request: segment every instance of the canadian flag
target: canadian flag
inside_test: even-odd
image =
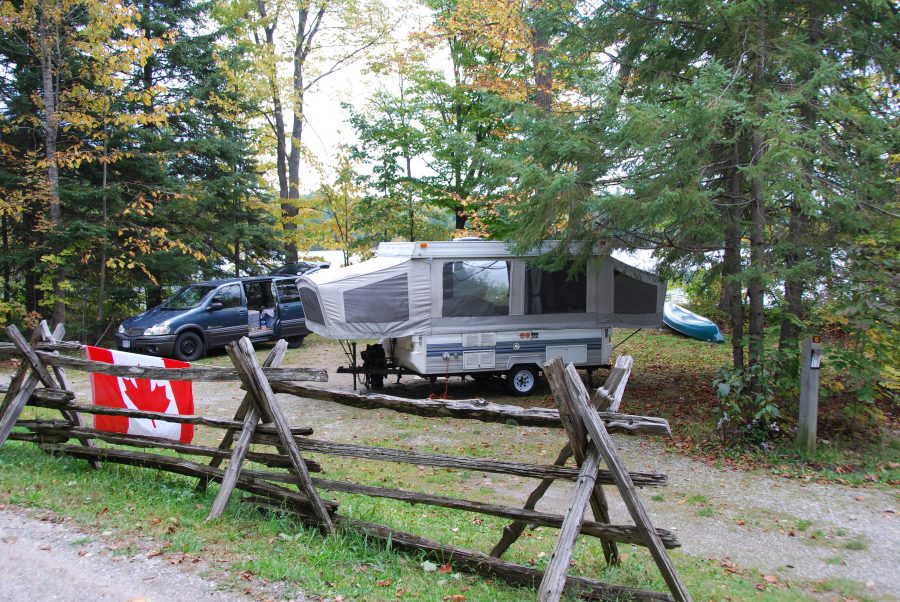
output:
[[[175,381],[121,377],[91,373],[92,396],[94,405],[191,416],[194,412],[192,381]],[[176,440],[190,444],[193,436],[193,425],[181,424],[161,420],[95,415],[94,422],[95,429],[138,435],[146,435]],[[148,367],[185,368],[191,365],[185,362],[95,347],[86,346],[87,359],[111,364]]]

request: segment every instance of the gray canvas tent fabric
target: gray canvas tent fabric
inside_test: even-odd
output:
[[[527,313],[525,300],[527,257],[514,256],[497,242],[468,241],[464,243],[387,244],[380,247],[386,254],[348,267],[320,271],[302,278],[299,284],[309,330],[326,337],[342,339],[378,339],[430,334],[541,329],[589,329],[613,327],[640,328],[661,325],[666,285],[654,276],[607,255],[598,256],[591,262],[584,276],[573,289],[587,296],[576,312],[567,310],[561,313]],[[478,277],[482,279],[481,286],[502,289],[504,282],[508,282],[508,296],[498,289],[484,294],[496,305],[489,313],[479,299],[454,295],[469,295]],[[535,312],[536,304],[530,303],[528,311]]]
[[[319,271],[309,277],[303,277],[300,282],[301,297],[306,311],[307,325],[310,330],[326,337],[342,339],[362,339],[386,336],[400,337],[427,332],[430,321],[430,304],[429,271],[426,265],[417,266],[410,258],[387,257],[373,259],[347,267]]]

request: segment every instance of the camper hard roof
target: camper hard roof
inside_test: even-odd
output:
[[[515,255],[503,242],[469,240],[452,242],[381,243],[376,258],[355,265],[302,276],[299,284],[309,330],[330,338],[351,339],[390,338],[426,334],[545,329],[591,329],[611,327],[650,327],[660,325],[666,285],[655,277],[609,256],[606,249],[597,249],[581,273],[572,278],[555,276],[529,264],[528,260],[556,247],[552,241],[533,253]],[[565,287],[565,294],[559,295],[559,287]]]
[[[472,239],[462,239],[449,241],[389,242],[380,243],[376,253],[380,257],[431,258],[457,258],[461,259],[476,258],[536,257],[544,254],[557,247],[559,243],[555,241],[547,241],[538,249],[521,253],[513,253],[504,242]],[[593,250],[592,255],[597,256],[608,254],[609,248],[598,245]]]

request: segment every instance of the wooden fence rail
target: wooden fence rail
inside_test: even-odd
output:
[[[411,400],[380,394],[365,395],[303,385],[295,381],[325,382],[328,374],[322,369],[281,367],[286,343],[280,341],[261,367],[246,338],[227,348],[235,368],[140,368],[99,363],[58,354],[80,349],[80,345],[49,335],[44,324],[29,343],[12,326],[7,331],[14,344],[0,344],[0,357],[16,355],[25,359],[10,384],[0,411],[0,446],[6,438],[34,443],[47,452],[85,459],[98,468],[101,461],[146,467],[197,478],[202,488],[209,482],[221,483],[208,516],[211,521],[223,513],[234,488],[247,492],[246,502],[291,512],[328,534],[338,528],[359,530],[398,549],[412,550],[443,562],[451,558],[455,567],[531,586],[541,585],[540,597],[550,600],[567,590],[587,599],[672,599],[669,595],[604,583],[591,578],[568,576],[568,562],[554,561],[546,573],[499,559],[529,525],[561,529],[561,542],[582,535],[601,538],[608,563],[618,563],[617,542],[671,549],[680,545],[672,532],[645,524],[611,525],[602,486],[622,487],[622,466],[600,469],[601,460],[609,462],[586,437],[584,417],[562,401],[559,409],[527,409],[475,400]],[[553,465],[448,455],[316,440],[311,426],[290,427],[274,394],[285,393],[360,408],[375,408],[437,418],[451,418],[565,429],[570,439]],[[64,376],[64,368],[124,378],[148,378],[166,380],[239,381],[246,394],[233,418],[186,416],[78,403]],[[523,508],[317,477],[326,456],[501,474],[541,480]],[[433,542],[415,535],[339,515],[337,503],[320,497],[321,490],[455,509],[512,520],[490,555]],[[591,417],[608,431],[635,434],[670,434],[668,422],[658,418],[623,414],[617,411],[632,367],[630,358],[618,361],[605,385],[596,391]],[[225,431],[218,446],[191,444],[155,437],[104,431],[84,425],[83,414],[159,420]],[[594,521],[537,511],[535,505],[555,481],[577,481],[575,504],[591,498]],[[666,486],[665,474],[623,471],[633,488]],[[60,411],[62,419],[22,419],[19,414],[26,405]],[[667,582],[679,601],[687,597],[667,578]],[[560,400],[559,382],[548,373],[555,396]],[[573,454],[580,468],[564,466]],[[174,451],[180,456],[162,455],[152,450]],[[654,557],[665,571],[665,564],[654,551]],[[308,453],[317,454],[317,461],[303,456]],[[246,460],[262,468],[244,466]]]

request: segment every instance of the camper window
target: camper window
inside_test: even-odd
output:
[[[570,276],[568,266],[560,271],[552,272],[543,270],[530,265],[526,268],[525,289],[525,315],[572,313],[586,313],[586,274],[583,268]]]
[[[454,261],[443,264],[443,317],[468,317],[509,315],[509,292],[510,262],[502,261]]]
[[[614,313],[619,314],[651,314],[657,312],[657,286],[651,283],[647,283],[627,275],[622,271],[614,270]]]
[[[318,295],[313,291],[305,287],[300,289],[300,294],[303,305],[305,315],[308,320],[321,324],[325,323],[322,310],[319,301]]]
[[[409,305],[408,278],[406,274],[396,276],[367,285],[348,290],[343,293],[345,320],[349,323],[364,323],[373,322],[378,323],[404,321],[409,320]]]

